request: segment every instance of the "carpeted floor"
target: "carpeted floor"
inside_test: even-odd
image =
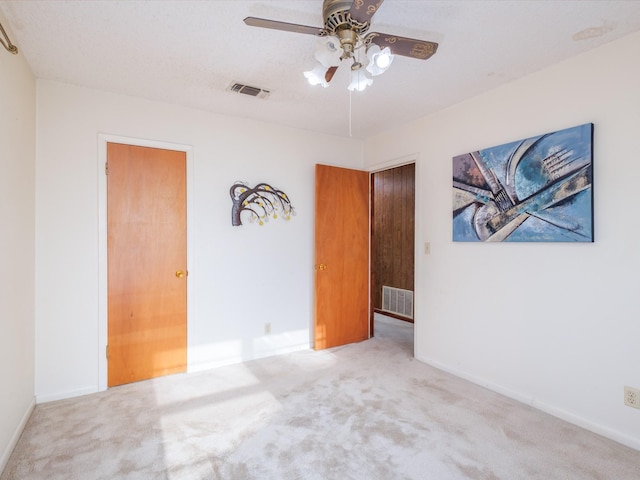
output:
[[[411,324],[382,318],[376,323],[376,337],[364,342],[319,352],[305,351],[192,374],[178,375],[117,387],[95,395],[38,405],[3,473],[1,480],[186,479],[244,479],[269,480],[357,479],[376,480],[419,479],[439,480],[458,479],[630,480],[640,478],[640,453],[421,363],[412,358],[413,333]]]

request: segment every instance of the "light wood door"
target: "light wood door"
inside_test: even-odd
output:
[[[314,341],[315,349],[323,349],[369,339],[368,316],[369,294],[369,172],[320,165],[316,165],[315,218],[315,304]]]
[[[107,144],[108,170],[107,181],[108,329],[108,386],[114,386],[186,370],[186,265],[186,154],[182,152],[112,143]]]

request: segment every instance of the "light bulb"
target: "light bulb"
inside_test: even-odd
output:
[[[390,64],[391,63],[391,59],[389,55],[384,53],[379,54],[381,55],[376,56],[375,60],[375,64],[380,68],[383,69],[387,68]]]
[[[367,51],[367,56],[369,59],[369,63],[366,68],[366,69],[371,75],[376,76],[385,72],[391,64],[393,60],[393,57],[388,46],[381,50],[378,45],[372,44]]]
[[[314,85],[320,85],[327,89],[329,83],[325,80],[325,76],[328,69],[322,65],[318,64],[313,70],[304,72],[304,76],[306,77],[309,84]]]

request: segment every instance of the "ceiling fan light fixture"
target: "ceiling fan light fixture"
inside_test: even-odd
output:
[[[329,87],[328,86],[328,82],[325,80],[325,76],[329,68],[319,64],[312,70],[304,72],[304,75],[307,80],[312,86],[319,85],[325,88]]]
[[[391,52],[388,46],[383,49],[381,49],[378,45],[374,44],[367,49],[367,56],[369,60],[369,64],[367,65],[366,69],[371,75],[376,76],[382,74],[388,69],[392,62],[394,57]]]
[[[339,65],[344,52],[339,39],[334,36],[325,36],[327,37],[322,37],[318,40],[315,53],[315,57],[321,65],[328,68],[330,67]]]
[[[374,81],[369,76],[376,76],[385,72],[391,64],[395,55],[425,60],[435,54],[438,47],[438,43],[375,32],[367,33],[373,16],[380,7],[384,0],[322,0],[322,17],[324,22],[322,27],[315,27],[255,17],[246,17],[243,22],[249,26],[317,36],[319,40],[314,54],[315,58],[324,69],[318,67],[303,73],[311,85],[320,85],[327,87],[342,61],[352,61],[350,91],[362,91]],[[387,45],[393,46],[393,56]],[[367,58],[360,59],[361,54]]]

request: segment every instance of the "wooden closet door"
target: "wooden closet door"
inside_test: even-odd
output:
[[[113,386],[186,370],[187,326],[186,297],[186,152],[110,143],[107,146],[108,173],[107,178],[108,318],[108,385]]]

